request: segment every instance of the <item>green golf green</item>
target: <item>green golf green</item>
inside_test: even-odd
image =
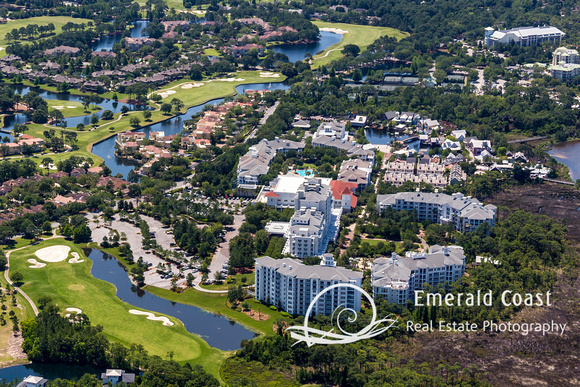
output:
[[[219,367],[229,353],[211,347],[203,340],[188,332],[180,321],[170,316],[165,316],[176,325],[166,326],[160,321],[147,320],[146,316],[130,314],[129,309],[138,309],[116,297],[116,288],[111,284],[94,278],[90,273],[92,261],[87,258],[79,246],[62,238],[55,238],[19,251],[13,252],[10,257],[10,272],[21,272],[24,278],[21,288],[36,302],[42,296],[50,296],[55,304],[64,312],[66,308],[78,308],[89,317],[92,323],[103,326],[104,332],[110,340],[127,345],[134,343],[143,345],[151,355],[158,355],[165,358],[170,351],[176,361],[202,365],[209,372],[218,377]],[[70,252],[76,252],[84,262],[71,264],[68,259],[58,262],[44,262],[34,254],[38,249],[63,245],[70,247]],[[47,265],[40,268],[30,268],[31,264],[27,259],[34,259]],[[155,316],[164,316],[156,312]]]

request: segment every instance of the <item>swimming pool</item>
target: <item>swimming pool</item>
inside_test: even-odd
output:
[[[306,170],[296,170],[295,172],[299,175],[304,177],[307,176],[314,176],[314,171],[310,169]]]

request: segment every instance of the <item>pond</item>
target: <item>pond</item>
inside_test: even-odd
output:
[[[8,382],[12,381],[16,378],[21,380],[29,375],[36,376],[40,376],[50,380],[58,378],[69,379],[78,379],[85,374],[93,374],[100,378],[100,373],[106,370],[102,369],[98,369],[90,366],[84,366],[61,364],[44,364],[32,363],[30,364],[14,366],[0,369],[0,380]]]
[[[314,56],[319,52],[324,50],[333,45],[342,41],[342,35],[326,31],[320,31],[320,39],[318,42],[309,44],[294,44],[296,45],[289,44],[270,47],[272,51],[284,54],[288,57],[290,62],[295,63],[293,62],[304,60],[306,54],[309,53]]]
[[[552,149],[548,152],[555,160],[569,168],[570,176],[573,181],[580,179],[580,141],[573,141],[571,142],[566,142],[553,145]]]
[[[201,337],[211,346],[226,351],[240,349],[242,340],[250,340],[258,335],[243,326],[223,316],[211,313],[194,306],[176,303],[159,297],[133,286],[124,267],[113,257],[96,249],[92,249],[87,255],[93,262],[91,273],[94,277],[113,284],[117,289],[116,295],[122,300],[136,307],[172,316],[181,320],[188,331]]]
[[[109,35],[101,37],[92,47],[93,51],[111,51],[115,43],[120,42],[122,38],[123,38],[121,34],[116,34],[114,35]],[[133,38],[143,37],[143,31],[148,25],[149,21],[142,20],[134,21],[134,26],[131,30],[130,36]]]
[[[116,136],[112,136],[98,143],[93,146],[92,153],[102,158],[111,170],[113,176],[119,173],[127,178],[128,173],[135,168],[138,164],[128,160],[116,157],[114,145],[115,147]],[[188,109],[184,115],[177,116],[168,120],[161,122],[139,129],[138,131],[148,134],[152,131],[164,131],[166,136],[180,133],[183,129],[183,123],[202,110],[205,105],[217,105],[223,102],[225,98],[218,98],[199,105],[194,106]],[[250,89],[259,90],[265,89],[268,90],[287,90],[291,86],[278,82],[280,83],[255,83],[236,86],[236,91],[240,94]]]
[[[365,131],[366,137],[371,144],[380,145],[388,145],[397,137],[396,134],[387,130],[380,130],[368,129]]]

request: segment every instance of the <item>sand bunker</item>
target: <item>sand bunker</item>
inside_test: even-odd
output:
[[[67,108],[72,109],[72,108],[76,108],[76,106],[68,105],[67,104]]]
[[[338,34],[344,34],[349,33],[349,31],[337,28],[330,28],[327,27],[323,28],[319,28],[320,31],[332,32]]]
[[[40,249],[34,253],[36,256],[43,261],[48,262],[60,262],[66,260],[69,254],[70,250],[70,246],[60,245],[52,246]]]
[[[64,109],[64,106],[53,106],[53,108],[59,110]]]
[[[132,309],[128,311],[130,312],[129,313],[136,315],[142,315],[147,316],[148,321],[149,320],[156,321],[162,321],[164,326],[172,326],[175,324],[166,317],[162,316],[155,316],[153,313]]]
[[[84,261],[84,259],[80,259],[79,253],[73,252],[70,254],[74,257],[70,259],[69,260],[68,262],[72,264],[79,263],[85,262]]]
[[[79,314],[83,313],[82,312],[82,310],[78,308],[71,307],[64,309],[68,312],[72,312],[66,314],[65,317],[70,317],[72,313]]]
[[[239,78],[223,78],[219,79],[216,79],[216,81],[230,82],[239,81],[245,81],[245,79]]]
[[[189,83],[181,86],[182,89],[188,89],[200,87],[204,85],[203,83]]]
[[[168,96],[176,93],[176,91],[172,90],[166,90],[168,91],[164,91],[157,94],[159,95],[163,98],[167,98]]]
[[[35,259],[31,258],[33,259],[29,259],[26,261],[30,263],[33,264],[28,267],[35,269],[36,268],[41,268],[46,266],[46,264],[44,263],[39,262]]]
[[[269,72],[260,72],[260,77],[264,78],[267,77],[277,78],[280,77],[280,74],[277,74]]]

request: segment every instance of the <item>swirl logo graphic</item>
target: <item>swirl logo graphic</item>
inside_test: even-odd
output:
[[[347,344],[377,336],[391,328],[398,320],[390,315],[383,319],[377,320],[377,313],[374,301],[370,295],[363,289],[353,284],[334,284],[320,292],[311,302],[306,314],[303,326],[291,326],[286,329],[292,338],[298,341],[292,345],[304,342],[310,347],[315,344]],[[333,327],[330,331],[325,331],[309,327],[308,322],[313,308],[317,302],[325,293],[337,288],[352,288],[361,293],[367,298],[372,308],[372,320],[366,327],[355,333],[348,332],[343,329],[340,323],[342,313],[347,312],[352,315],[346,318],[348,322],[352,323],[356,321],[358,316],[355,310],[348,308],[342,309],[336,316],[336,323],[338,331]],[[330,321],[334,321],[337,308],[333,313]]]

